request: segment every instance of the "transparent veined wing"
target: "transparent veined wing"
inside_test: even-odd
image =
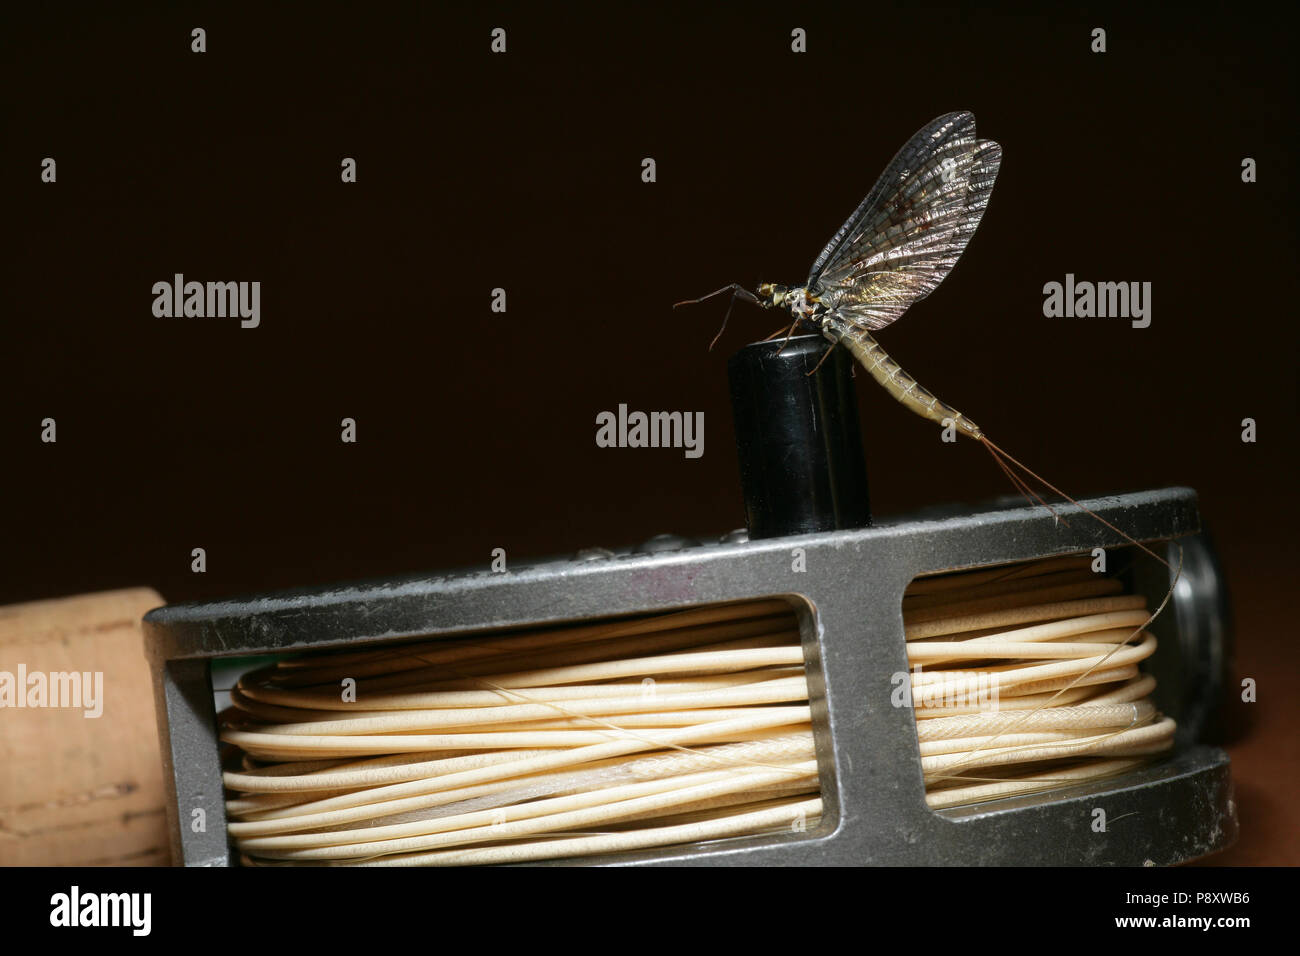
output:
[[[937,287],[954,266],[978,226],[992,190],[1001,160],[1001,148],[996,142],[977,140],[973,114],[959,111],[939,117],[917,132],[899,151],[864,200],[818,256],[806,286],[828,308],[852,324],[874,330],[885,327]]]

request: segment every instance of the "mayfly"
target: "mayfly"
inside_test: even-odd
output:
[[[974,421],[924,388],[884,351],[872,334],[894,323],[915,303],[931,294],[953,269],[982,220],[1000,167],[1002,148],[996,141],[978,139],[974,114],[962,110],[937,117],[914,134],[895,155],[864,200],[819,253],[803,286],[793,287],[761,282],[754,293],[735,283],[675,306],[697,303],[725,293],[765,308],[782,308],[793,316],[790,333],[802,324],[811,325],[832,342],[844,345],[889,394],[915,414],[982,443],[1020,493],[1052,510],[1016,470],[1082,510],[1088,510],[994,444]],[[1117,534],[1168,564],[1095,513],[1088,512]]]
[[[843,343],[888,392],[913,412],[978,440],[984,435],[976,424],[920,386],[879,345],[871,334],[895,322],[916,302],[928,296],[952,270],[982,219],[999,169],[1002,148],[995,142],[977,139],[974,116],[967,111],[942,115],[918,131],[898,152],[867,196],[821,251],[801,288],[762,283],[754,294],[734,283],[682,306],[727,292],[765,308],[783,308],[795,318],[791,329],[802,323],[812,325],[833,342]]]
[[[803,286],[794,287],[762,282],[753,293],[734,283],[703,297],[676,304],[691,304],[726,293],[767,309],[782,308],[794,316],[786,339],[801,325],[811,325],[833,343],[842,344],[890,395],[917,415],[982,443],[1020,494],[1059,515],[1029,483],[1035,482],[1090,516],[1170,569],[1172,577],[1168,593],[1146,622],[1095,664],[1090,673],[1150,625],[1168,603],[1181,572],[1159,555],[1054,486],[994,444],[974,421],[924,388],[883,350],[872,335],[901,318],[912,305],[932,293],[952,270],[981,222],[999,170],[1003,150],[995,141],[978,139],[974,115],[965,111],[940,115],[913,135],[892,159],[869,193],[818,255]],[[976,749],[981,751],[1003,736],[1001,732]]]

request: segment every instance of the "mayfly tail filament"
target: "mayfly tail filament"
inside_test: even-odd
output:
[[[999,447],[983,435],[980,440],[1000,464],[1004,461],[1020,470],[1056,495],[1088,514],[1109,529],[1171,570],[1173,569],[1169,562],[1098,514],[1085,507]],[[1004,465],[1004,470],[1009,470]]]

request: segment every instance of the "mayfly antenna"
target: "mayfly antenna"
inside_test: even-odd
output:
[[[737,283],[732,283],[702,297],[680,301],[673,305],[674,309],[684,305],[698,304],[716,296],[730,291],[732,295],[721,326],[709,346],[710,352],[725,331],[736,298],[740,297],[754,304],[760,304],[759,300],[755,294],[745,289]]]

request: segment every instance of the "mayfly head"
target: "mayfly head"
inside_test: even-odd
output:
[[[789,291],[787,287],[780,286],[769,283],[760,283],[757,288],[757,304],[765,308],[782,307]]]

